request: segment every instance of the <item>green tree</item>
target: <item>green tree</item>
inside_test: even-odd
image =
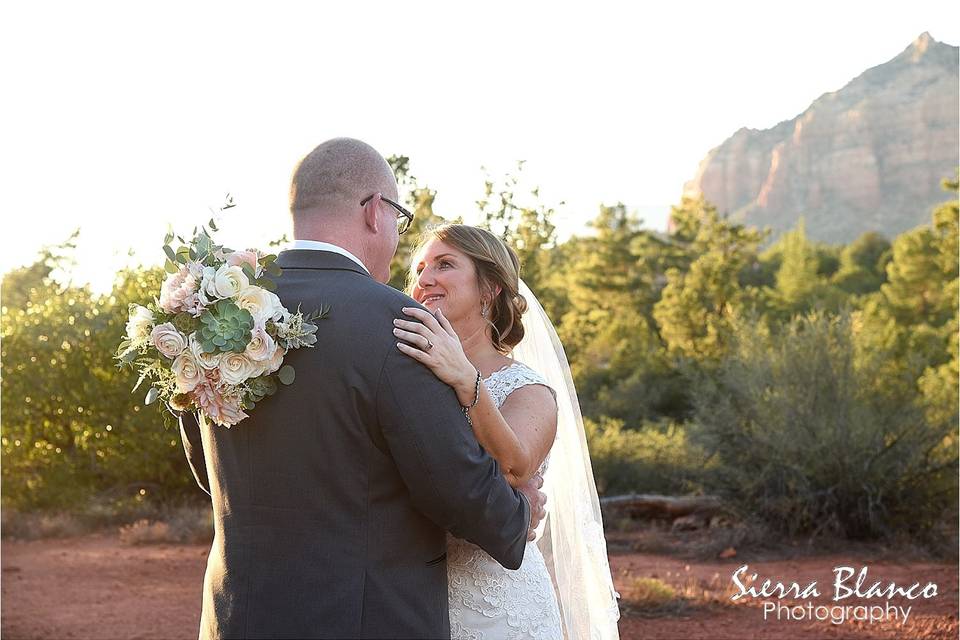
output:
[[[193,493],[194,483],[184,461],[177,430],[153,407],[143,406],[143,393],[130,394],[137,377],[133,372],[118,370],[112,356],[125,330],[128,304],[155,296],[163,277],[162,269],[121,271],[111,295],[93,295],[87,286],[62,286],[49,277],[30,284],[31,295],[24,308],[3,307],[2,330],[2,398],[4,410],[2,432],[4,505],[19,507],[79,507],[93,495],[111,491],[116,496],[142,499],[141,488],[150,497],[167,498]],[[22,279],[11,281],[4,279],[4,291],[24,285]]]
[[[555,270],[552,275],[556,290],[566,293],[566,302],[558,330],[570,358],[584,413],[596,417],[606,415],[622,419],[633,425],[645,419],[656,419],[664,415],[677,416],[685,410],[679,378],[669,363],[652,319],[652,309],[662,287],[662,267],[675,259],[675,251],[668,241],[641,228],[641,221],[622,204],[603,206],[591,224],[594,235],[569,240],[561,249],[564,254],[563,268]]]
[[[685,198],[680,208],[673,209],[674,220],[679,222],[679,237],[687,247],[690,262],[687,269],[675,267],[668,270],[661,298],[654,307],[654,314],[660,333],[670,353],[697,360],[715,360],[724,353],[731,322],[738,311],[761,303],[758,291],[750,287],[741,287],[740,282],[743,274],[755,263],[758,246],[762,239],[761,232],[720,219],[715,207],[702,199]]]
[[[866,232],[841,250],[840,267],[831,279],[832,283],[842,290],[850,294],[861,295],[877,291],[886,279],[885,264],[891,245],[883,236],[875,232]]]
[[[892,354],[875,383],[879,393],[890,393],[893,384],[905,371],[920,370],[913,380],[922,388],[930,413],[938,415],[954,415],[956,379],[951,376],[956,367],[956,335],[958,331],[958,304],[960,300],[960,285],[958,281],[958,201],[954,198],[934,209],[931,225],[917,228],[895,238],[886,262],[887,282],[880,287],[880,291],[866,296],[859,318],[858,340],[864,350],[882,350]],[[944,181],[945,188],[956,195],[957,181]]]
[[[388,284],[399,290],[405,290],[415,248],[425,231],[444,220],[433,212],[433,205],[436,195],[435,191],[426,186],[420,186],[409,170],[409,158],[405,156],[390,156],[387,160],[397,177],[401,200],[414,215],[414,220],[406,233],[400,236],[398,247],[391,264],[391,276]]]
[[[484,196],[476,203],[483,218],[483,226],[499,236],[516,251],[521,265],[521,277],[527,285],[543,302],[545,309],[551,306],[551,292],[547,290],[547,276],[551,269],[550,252],[555,246],[556,236],[553,221],[555,209],[542,203],[538,186],[530,189],[526,202],[518,197],[524,164],[521,160],[517,166],[517,172],[505,176],[502,181],[496,182],[488,177],[484,185]]]
[[[780,244],[783,248],[781,265],[776,275],[776,287],[781,303],[789,312],[807,309],[818,288],[818,264],[815,252],[805,236],[805,222],[801,217],[795,229],[783,234]]]
[[[72,255],[80,229],[75,229],[67,239],[58,244],[41,248],[39,257],[32,264],[11,270],[3,275],[2,288],[2,297],[3,305],[12,309],[25,309],[32,300],[37,301],[48,292],[47,282],[57,275],[68,275],[71,268],[75,265]]]

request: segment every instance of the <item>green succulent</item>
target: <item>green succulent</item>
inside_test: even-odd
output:
[[[257,402],[266,396],[273,395],[277,389],[276,382],[270,374],[247,380],[245,384],[250,398],[253,402]]]
[[[177,329],[179,331],[185,335],[188,335],[199,328],[200,322],[189,313],[185,312],[180,312],[173,318],[172,322]]]
[[[201,325],[197,333],[202,350],[206,353],[218,351],[227,353],[232,352],[243,352],[250,340],[254,321],[252,316],[247,310],[239,308],[235,303],[226,299],[222,299],[200,317]]]

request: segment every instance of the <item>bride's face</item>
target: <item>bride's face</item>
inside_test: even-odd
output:
[[[476,271],[472,261],[468,256],[452,246],[433,237],[414,258],[413,267],[416,277],[411,296],[432,312],[442,309],[444,315],[451,321],[469,319],[473,316],[480,318],[480,295]]]

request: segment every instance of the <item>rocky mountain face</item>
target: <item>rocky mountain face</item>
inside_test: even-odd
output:
[[[809,237],[833,243],[847,243],[869,229],[891,237],[930,220],[930,207],[949,198],[940,185],[941,179],[954,176],[960,161],[960,81],[958,77],[958,48],[939,42],[925,32],[898,56],[861,74],[841,89],[818,98],[801,115],[765,130],[741,129],[706,155],[693,179],[684,186],[685,195],[703,195],[731,218],[759,228],[772,227],[774,237],[791,228],[803,215]]]

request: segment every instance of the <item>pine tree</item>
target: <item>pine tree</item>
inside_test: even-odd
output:
[[[803,310],[808,307],[818,287],[818,265],[815,251],[805,235],[805,223],[802,216],[798,222],[796,228],[784,234],[780,243],[783,247],[781,264],[776,276],[776,288],[779,299],[784,309],[791,312]]]
[[[443,222],[443,218],[434,214],[432,207],[437,193],[428,187],[419,185],[416,179],[409,171],[409,158],[405,156],[390,156],[387,160],[397,177],[401,200],[414,215],[414,219],[408,231],[400,236],[398,247],[391,264],[391,274],[389,285],[400,290],[405,290],[411,267],[412,253],[423,232],[433,225]]]
[[[851,243],[843,248],[840,255],[840,268],[830,281],[844,291],[851,294],[866,294],[877,290],[886,281],[884,258],[889,255],[890,244],[881,234],[874,232],[865,232]]]
[[[724,353],[731,321],[734,314],[757,303],[757,292],[749,287],[740,287],[741,274],[754,264],[762,233],[721,219],[714,207],[702,200],[685,199],[681,208],[674,208],[675,236],[681,246],[686,245],[691,260],[688,269],[673,267],[666,272],[666,284],[653,312],[662,338],[671,354],[681,355],[698,360],[715,360]]]

